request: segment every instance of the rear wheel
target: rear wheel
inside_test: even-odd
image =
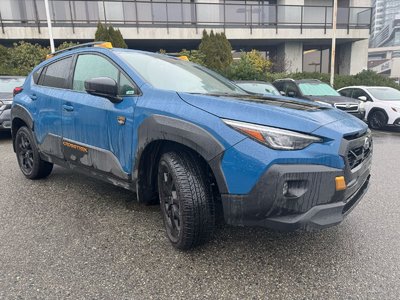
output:
[[[53,166],[53,164],[42,160],[39,153],[31,131],[27,127],[23,126],[17,132],[15,140],[15,145],[16,153],[19,165],[22,172],[27,178],[32,179],[38,179],[47,177],[51,173]]]
[[[369,125],[372,129],[381,129],[387,125],[387,118],[384,112],[377,110],[379,111],[375,111],[368,117]]]
[[[214,229],[215,220],[214,203],[208,178],[205,171],[200,162],[195,156],[185,152],[167,152],[161,156],[158,169],[158,186],[161,209],[168,238],[175,248],[186,250],[199,245],[207,241],[210,237]]]

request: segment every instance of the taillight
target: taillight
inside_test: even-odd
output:
[[[15,87],[13,91],[13,96],[14,96],[22,92],[23,90],[23,88],[21,87]]]

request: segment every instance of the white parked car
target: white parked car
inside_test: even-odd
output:
[[[338,90],[339,93],[344,96],[360,100],[364,102],[366,113],[366,119],[370,127],[374,129],[380,129],[388,125],[400,126],[400,91],[390,87],[368,86],[349,86]]]

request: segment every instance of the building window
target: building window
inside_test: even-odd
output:
[[[330,46],[319,46],[315,47],[311,46],[303,47],[303,72],[312,72],[325,73],[329,73],[330,63]]]

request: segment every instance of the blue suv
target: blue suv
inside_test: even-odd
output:
[[[37,179],[49,176],[54,164],[78,171],[135,192],[139,202],[147,204],[160,203],[167,235],[172,244],[178,249],[188,249],[208,241],[214,229],[216,220],[222,214],[227,224],[245,226],[260,226],[282,230],[324,228],[338,224],[360,200],[368,188],[372,155],[372,138],[366,124],[351,115],[319,103],[277,96],[250,95],[225,78],[203,67],[181,59],[160,54],[113,48],[107,44],[90,44],[64,50],[35,67],[15,96],[12,108],[12,126],[13,144],[21,171],[28,179]]]

